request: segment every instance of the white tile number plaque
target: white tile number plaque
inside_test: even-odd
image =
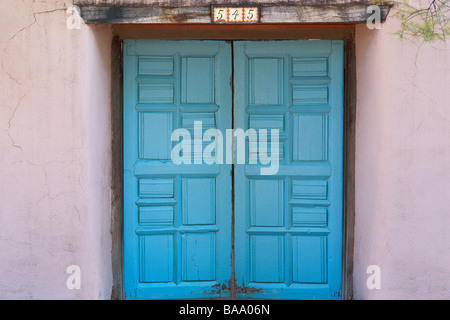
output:
[[[212,6],[212,23],[227,23],[231,24],[236,23],[258,23],[260,20],[260,14],[259,7],[232,7],[216,6]]]

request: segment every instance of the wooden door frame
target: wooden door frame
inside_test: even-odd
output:
[[[315,39],[344,40],[345,55],[344,72],[344,152],[343,247],[342,298],[348,300],[353,299],[353,267],[355,208],[355,136],[356,114],[356,63],[355,40],[355,24],[333,25],[278,24],[262,25],[175,25],[171,24],[133,25],[122,24],[113,26],[113,34],[111,57],[111,136],[112,152],[111,197],[112,268],[113,284],[111,299],[124,299],[123,252],[123,131],[122,39],[129,39],[194,40],[202,39],[207,40],[296,40]]]

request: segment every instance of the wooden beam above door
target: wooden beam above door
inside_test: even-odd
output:
[[[74,0],[74,4],[80,7],[82,17],[86,23],[91,24],[191,24],[191,23],[213,25],[211,17],[211,9],[212,5],[247,6],[236,0],[203,1],[197,0],[169,0],[165,1],[159,0]],[[373,13],[367,8],[373,4],[373,0],[306,0],[301,2],[290,0],[281,1],[269,0],[254,0],[247,5],[258,6],[261,13],[260,24],[288,24],[292,23],[299,24],[328,24],[346,24],[365,23]],[[385,20],[391,7],[388,3],[379,6],[381,22]]]
[[[250,1],[234,0],[74,0],[74,5],[84,6],[88,5],[99,6],[111,6],[124,7],[128,6],[135,7],[151,6],[168,7],[186,7],[199,6],[222,5],[237,5],[242,6],[243,4],[260,5],[299,5],[299,0],[254,0]],[[319,6],[342,5],[352,5],[363,4],[368,5],[373,4],[373,0],[301,0],[301,6]],[[382,1],[386,3],[389,1]]]

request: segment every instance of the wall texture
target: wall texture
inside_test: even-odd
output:
[[[390,16],[380,30],[370,30],[364,25],[358,26],[356,32],[357,82],[356,165],[356,214],[354,282],[356,299],[450,299],[450,215],[449,211],[450,187],[450,42],[429,44],[398,39],[393,33],[398,29],[397,21]],[[381,290],[370,290],[366,287],[367,267],[372,264],[381,267]]]
[[[71,5],[71,1],[47,0],[1,0],[0,8],[0,126],[0,299],[86,299],[109,298],[111,293],[110,178],[110,60],[111,32],[109,27],[88,27],[83,24],[79,30],[69,30],[66,26],[67,13],[65,8]],[[66,288],[67,267],[74,264],[81,268],[81,290],[70,290]]]
[[[111,30],[108,26],[82,26],[79,30],[69,30],[66,26],[68,0],[1,0],[0,5],[0,194],[0,299],[110,299],[112,286],[110,190],[111,184],[110,82]],[[450,52],[447,43],[422,44],[398,40],[392,33],[397,29],[396,20],[388,18],[381,30],[368,30],[364,24],[356,29],[357,68],[356,205],[354,287],[356,299],[450,299],[450,220],[449,207],[450,191],[450,78]],[[74,264],[81,267],[81,290],[68,290],[66,268]],[[381,289],[369,290],[366,285],[368,265],[378,265],[381,269]]]

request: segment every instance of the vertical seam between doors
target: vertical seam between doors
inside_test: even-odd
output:
[[[231,248],[232,246],[231,255],[231,262],[232,272],[230,282],[230,294],[231,298],[236,298],[236,289],[235,266],[235,200],[234,193],[235,195],[234,170],[234,139],[232,139],[232,149],[231,147],[233,161],[232,161],[230,174],[231,176],[231,204],[232,208],[231,221]],[[231,95],[232,96],[231,103],[231,129],[234,130],[234,99],[235,95],[234,88],[234,41],[230,41],[231,47],[231,75],[230,79]]]

